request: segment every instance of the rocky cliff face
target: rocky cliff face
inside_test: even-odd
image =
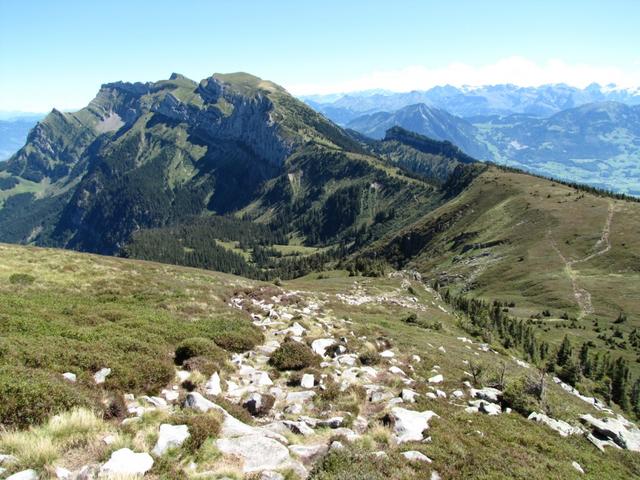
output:
[[[286,178],[289,169],[300,169],[300,159],[313,152],[315,176],[306,174],[309,184],[297,190],[298,210],[292,216],[303,216],[312,206],[321,211],[323,201],[334,192],[336,183],[369,182],[384,171],[367,163],[365,150],[342,130],[274,84],[246,74],[213,75],[197,83],[174,73],[170,79],[152,83],[111,83],[103,85],[93,101],[82,110],[72,113],[51,112],[32,132],[26,145],[3,168],[16,179],[17,186],[7,193],[8,200],[0,211],[0,241],[27,241],[108,254],[117,253],[134,231],[175,223],[189,216],[233,213],[252,205],[256,218],[269,211],[288,208],[292,200]],[[11,237],[2,237],[3,227],[13,225],[27,211],[42,212],[24,221]],[[356,171],[347,177],[339,171],[327,171],[336,161],[344,171]],[[307,223],[320,221],[322,214],[299,224],[311,231]],[[373,221],[369,215],[352,221]],[[52,198],[61,200],[44,204],[43,200]],[[38,223],[46,216],[48,225]]]

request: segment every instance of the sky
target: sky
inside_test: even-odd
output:
[[[556,0],[504,1],[490,0],[406,1],[350,0],[297,1],[209,0],[110,0],[101,2],[86,0],[0,0],[0,111],[47,112],[53,108],[68,110],[79,109],[93,99],[101,84],[114,81],[153,81],[167,78],[175,71],[198,81],[216,72],[245,71],[279,83],[296,95],[342,92],[380,88],[396,91],[407,91],[445,84],[470,85],[505,83],[532,85],[562,82],[582,87],[592,82],[640,87],[640,0]]]

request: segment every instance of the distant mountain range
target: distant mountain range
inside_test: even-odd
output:
[[[380,91],[368,91],[337,95],[313,95],[302,97],[309,105],[337,123],[343,125],[364,114],[382,111],[392,112],[407,106],[421,103],[444,110],[454,115],[465,117],[493,115],[509,115],[517,113],[535,116],[548,116],[563,110],[594,102],[615,101],[630,105],[640,105],[640,88],[630,89],[620,88],[612,84],[603,87],[594,83],[583,89],[562,84],[546,85],[538,87],[522,87],[510,84],[506,84],[471,87],[438,86],[424,91],[414,91],[403,93]]]
[[[603,102],[588,104],[562,111],[547,118],[543,118],[520,114],[504,116],[478,116],[466,119],[449,114],[445,111],[422,104],[411,105],[392,112],[380,112],[364,115],[349,122],[347,127],[375,139],[383,138],[390,127],[399,126],[435,139],[452,141],[467,153],[477,158],[517,167],[539,174],[633,195],[640,196],[640,106],[630,106],[617,102]]]

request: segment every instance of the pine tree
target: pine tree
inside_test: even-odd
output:
[[[557,353],[556,362],[558,366],[564,366],[571,357],[572,355],[572,347],[569,339],[566,334],[562,343]]]
[[[616,403],[624,410],[629,410],[629,399],[627,394],[629,375],[629,368],[626,361],[622,357],[618,357],[612,366],[611,377],[611,398]]]
[[[579,357],[580,368],[582,373],[585,377],[590,377],[592,372],[592,366],[589,354],[589,346],[587,342],[584,342],[580,350]]]
[[[630,406],[633,411],[637,417],[640,417],[640,378],[635,380],[632,388],[630,396],[630,401],[631,405]]]

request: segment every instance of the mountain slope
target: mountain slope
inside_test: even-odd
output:
[[[135,233],[139,237],[149,229],[172,227],[199,217],[223,215],[271,225],[287,238],[312,247],[366,240],[412,220],[442,202],[442,195],[433,185],[413,179],[367,152],[358,141],[276,85],[245,73],[217,74],[198,83],[174,73],[169,80],[143,84],[116,83],[104,85],[94,100],[85,108],[75,113],[52,112],[31,131],[26,145],[2,166],[1,177],[12,184],[1,193],[4,206],[0,211],[0,240],[15,242],[30,242],[109,254],[123,253]],[[412,210],[391,212],[393,204],[408,203]],[[180,239],[173,237],[174,247]]]
[[[468,154],[480,159],[490,158],[490,153],[484,144],[476,140],[477,134],[476,130],[472,125],[461,118],[452,115],[442,110],[429,107],[423,103],[405,107],[392,113],[386,112],[379,112],[356,118],[348,123],[347,127],[370,137],[377,139],[383,138],[387,130],[394,126],[400,126],[405,129],[438,140],[446,140],[452,142]]]
[[[0,450],[15,457],[2,459],[6,475],[34,468],[43,477],[65,468],[75,476],[110,468],[108,461],[131,450],[138,455],[120,466],[126,470],[146,460],[151,478],[184,478],[191,476],[254,478],[262,472],[279,472],[292,480],[345,478],[390,479],[430,478],[433,472],[450,479],[513,478],[517,479],[577,478],[574,462],[586,471],[585,478],[627,479],[640,473],[640,456],[631,436],[639,434],[630,423],[622,428],[630,449],[615,448],[611,435],[603,437],[604,453],[595,448],[602,434],[589,440],[579,429],[593,429],[583,417],[615,421],[618,411],[577,397],[547,375],[541,402],[526,386],[539,384],[537,369],[519,358],[518,351],[468,335],[460,312],[452,311],[439,295],[410,272],[397,272],[385,278],[348,277],[345,271],[331,271],[285,283],[281,287],[214,272],[51,249],[0,245],[0,317],[4,321],[0,366],[0,424]],[[282,352],[306,352],[306,356],[283,358],[302,362],[303,370],[294,370],[282,361]],[[191,436],[174,435],[171,449],[161,448],[168,429],[176,435],[185,429]],[[531,408],[554,415],[537,421],[526,418]],[[430,460],[414,461],[407,451],[419,452]],[[297,340],[286,339],[286,332],[299,334]],[[335,348],[319,347],[332,340]],[[476,378],[464,373],[471,368]]]
[[[415,223],[376,242],[361,254],[367,257],[384,258],[397,268],[411,268],[455,292],[466,293],[489,301],[498,300],[515,306],[509,310],[521,318],[543,319],[535,323],[538,334],[552,343],[559,342],[565,333],[582,341],[590,340],[596,348],[622,355],[637,372],[635,360],[640,352],[633,339],[640,315],[640,302],[637,295],[637,286],[640,279],[640,245],[634,232],[640,228],[640,203],[597,196],[543,179],[490,166],[470,182],[460,195]],[[618,322],[620,312],[626,313],[630,321]]]

